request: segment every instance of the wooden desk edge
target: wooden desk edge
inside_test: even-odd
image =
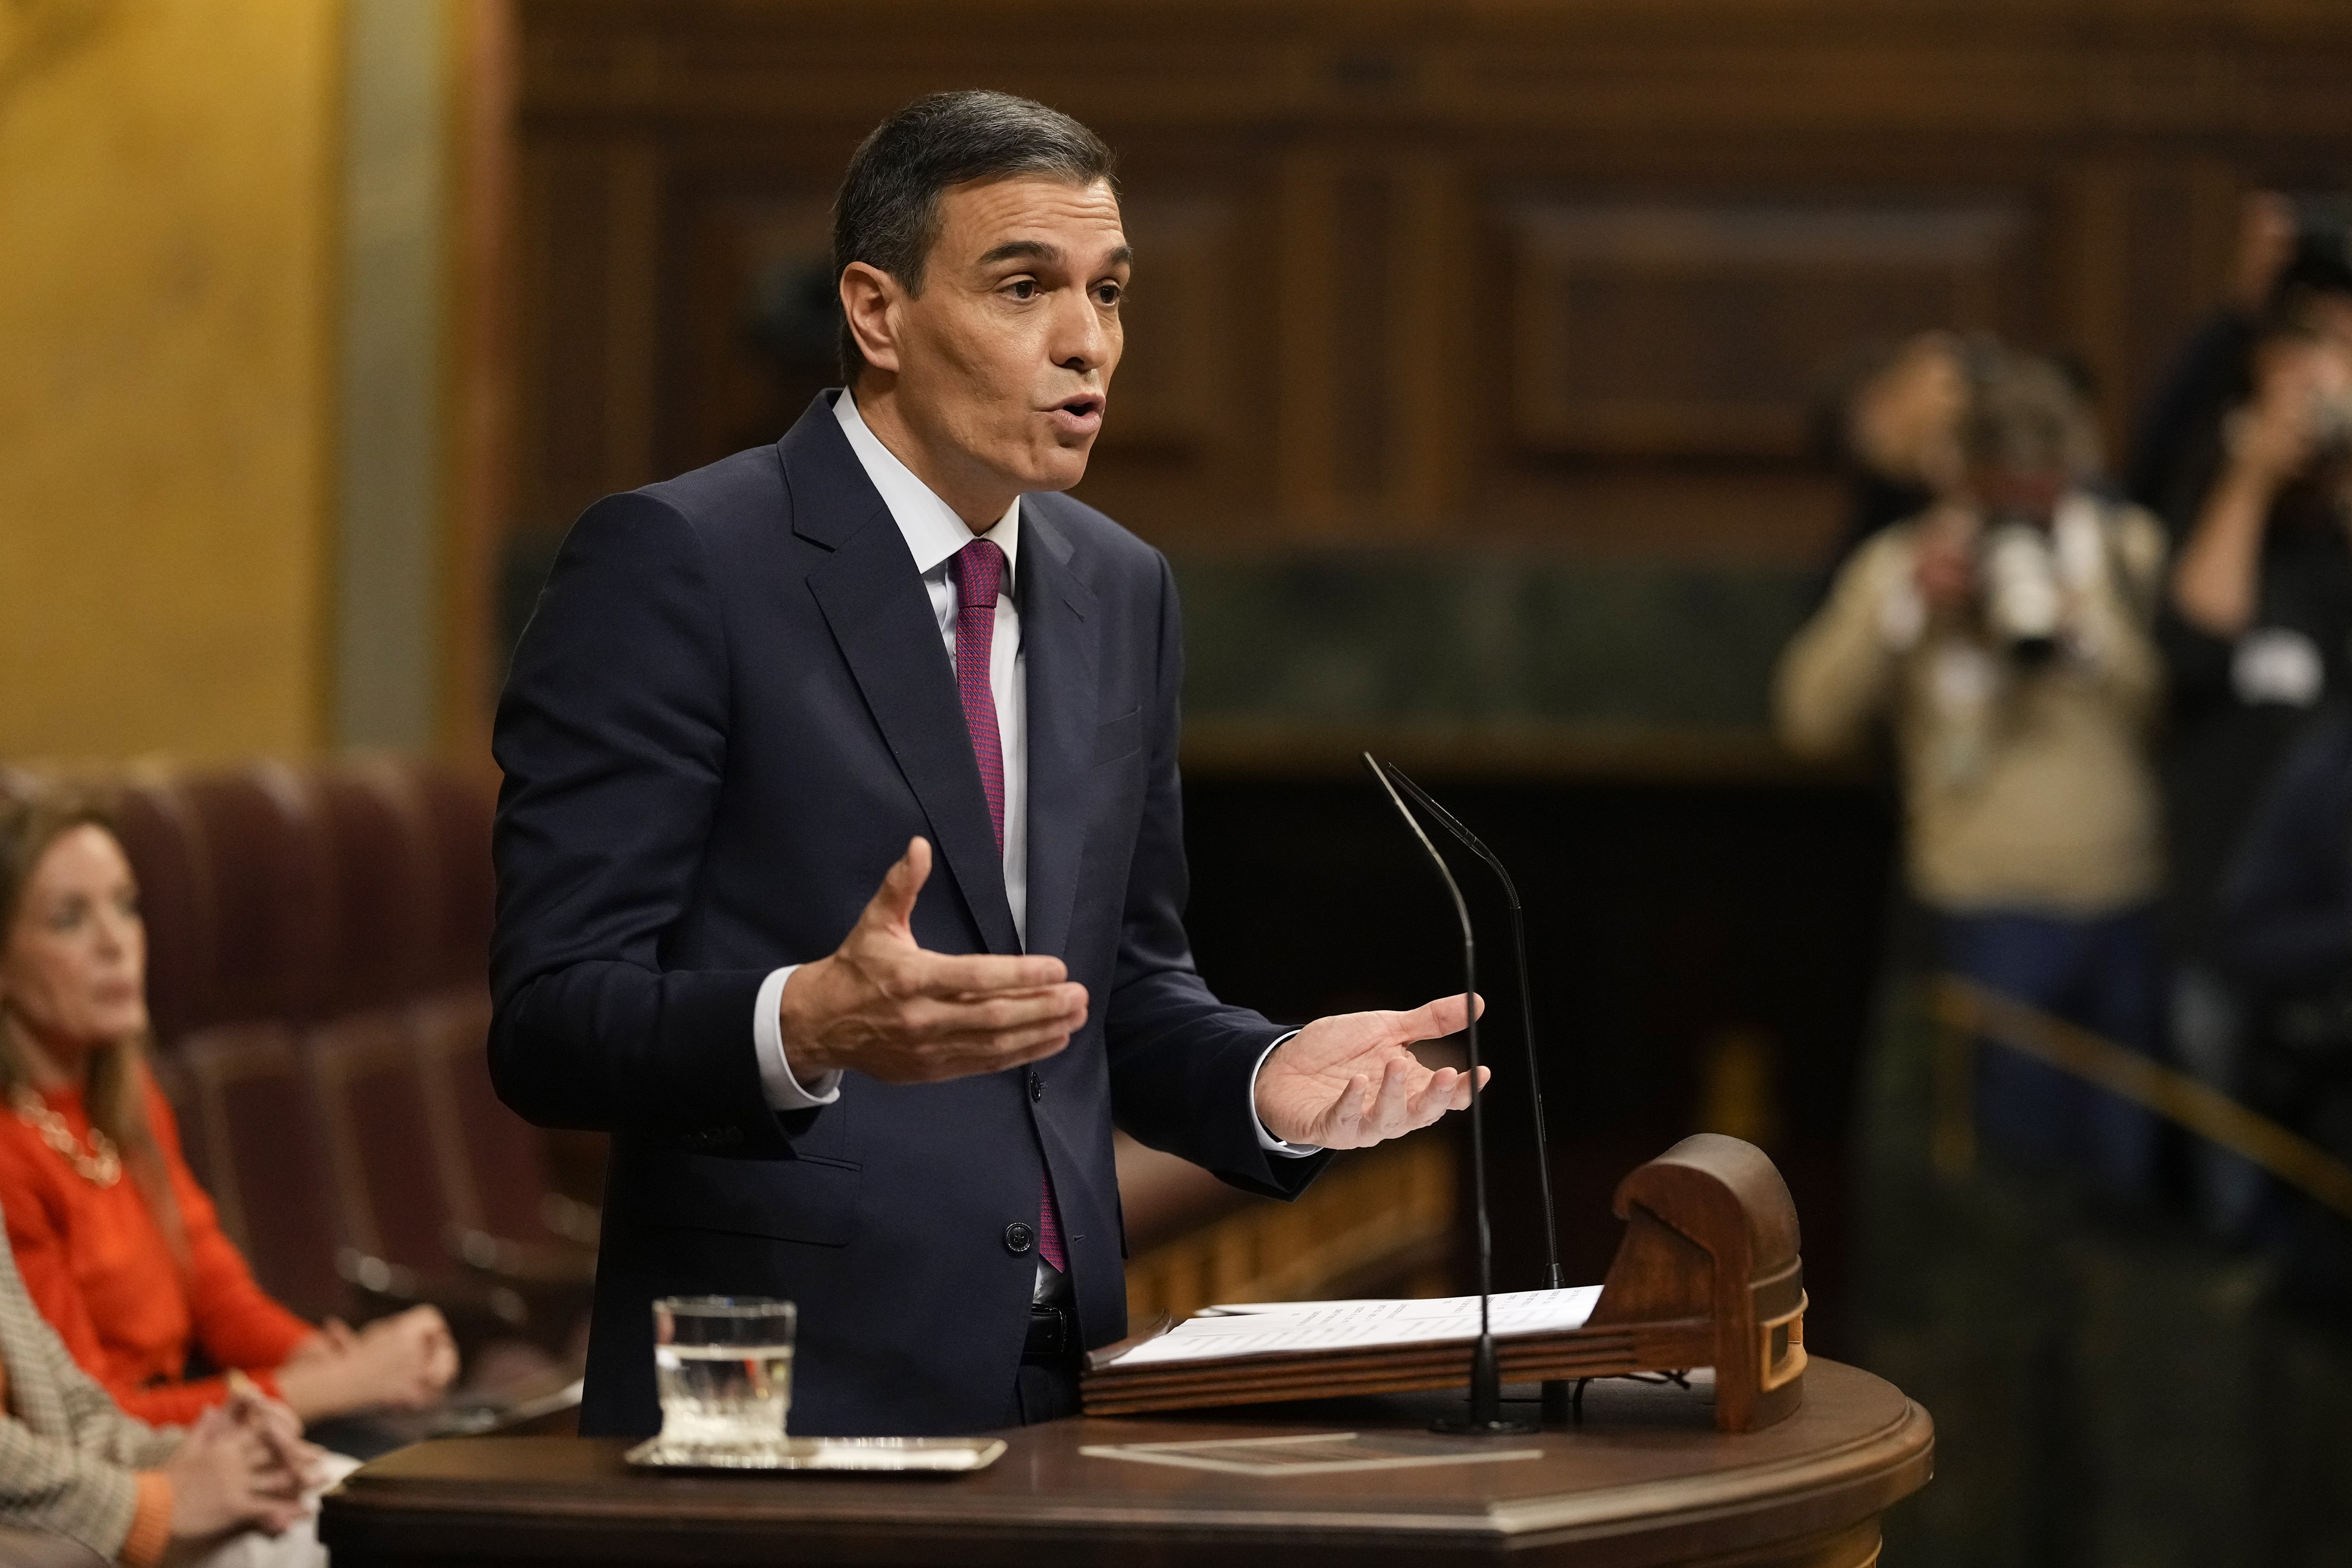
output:
[[[1717,1496],[1693,1498],[1688,1479],[1644,1483],[1583,1497],[1497,1505],[1489,1509],[1515,1547],[1591,1541],[1622,1534],[1661,1519],[1661,1504],[1671,1504],[1675,1523],[1666,1529],[1643,1531],[1662,1541],[1681,1533],[1715,1534],[1714,1524],[1769,1513],[1790,1518],[1799,1524],[1790,1536],[1825,1532],[1874,1518],[1926,1484],[1933,1473],[1935,1437],[1932,1416],[1908,1397],[1900,1416],[1887,1427],[1832,1449],[1767,1466],[1754,1466],[1714,1474]],[[1817,1470],[1826,1463],[1832,1470],[1807,1484],[1791,1487],[1773,1484],[1792,1469]]]
[[[725,1516],[667,1515],[661,1528],[678,1545],[772,1522],[824,1537],[846,1562],[887,1543],[903,1561],[923,1561],[933,1542],[951,1559],[975,1562],[1057,1559],[1082,1543],[1088,1553],[1155,1542],[1230,1552],[1263,1547],[1297,1559],[1396,1552],[1483,1559],[1570,1545],[1603,1548],[1608,1562],[1671,1563],[1756,1542],[1760,1521],[1775,1541],[1821,1535],[1868,1523],[1932,1474],[1933,1423],[1926,1411],[1908,1398],[1895,1421],[1822,1452],[1705,1476],[1639,1484],[1586,1496],[1488,1504],[1479,1511],[1368,1515],[1361,1511],[1095,1504],[1017,1498],[972,1498],[956,1517],[877,1516],[873,1500],[771,1494]],[[646,1522],[629,1501],[565,1485],[518,1481],[501,1489],[497,1507],[486,1507],[480,1484],[402,1481],[397,1500],[373,1496],[362,1474],[331,1493],[329,1545],[372,1562],[436,1551],[556,1558],[575,1533]],[[367,1540],[386,1531],[402,1536],[395,1552]],[[1828,1470],[1792,1486],[1790,1472]]]

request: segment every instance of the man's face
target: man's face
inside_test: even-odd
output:
[[[1079,482],[1102,421],[1108,385],[1124,345],[1119,308],[1130,266],[1117,199],[1106,182],[1082,185],[1045,177],[1014,177],[951,186],[941,197],[941,229],[927,263],[920,295],[888,289],[889,344],[868,363],[894,376],[899,413],[934,457],[964,472],[943,476],[959,491],[1062,491]]]

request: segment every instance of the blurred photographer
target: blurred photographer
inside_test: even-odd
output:
[[[2014,352],[1971,354],[1970,384],[1959,427],[1962,476],[1955,497],[1871,538],[1841,572],[1827,604],[1790,645],[1777,675],[1777,725],[1782,742],[1798,754],[1822,758],[1861,748],[1880,719],[1891,724],[1905,788],[1907,877],[1913,894],[1936,915],[1944,967],[2145,1052],[2154,1043],[2157,945],[2151,903],[2161,879],[2156,790],[2146,748],[2162,686],[2148,624],[2162,563],[2161,529],[2148,515],[2095,494],[2095,437],[2075,385],[2052,362]],[[2149,1184],[2155,1126],[2144,1112],[2017,1054],[1990,1048],[1979,1053],[1978,1119],[1987,1145],[2032,1167],[2083,1168],[2116,1197],[2144,1197]]]
[[[2225,869],[2243,841],[2260,795],[2323,704],[2352,694],[2352,324],[2329,296],[2290,293],[2263,322],[2252,350],[2250,389],[2218,424],[2215,459],[2171,570],[2159,632],[2173,695],[2164,769],[2170,869],[2167,925],[2178,963],[2169,1012],[2174,1049],[2183,1065],[2228,1093],[2246,1094],[2250,1026],[2244,988],[2231,980],[2215,919]],[[2250,1165],[2210,1149],[2200,1154],[2199,1203],[2211,1228],[2242,1234],[2255,1218],[2263,1184]]]
[[[2180,346],[2138,414],[2125,475],[2126,496],[2158,514],[2177,541],[2193,522],[2222,465],[2222,427],[2230,412],[2252,392],[2256,350],[2271,323],[2284,314],[2300,318],[2306,326],[2352,342],[2352,203],[2340,196],[2289,194],[2259,189],[2243,196],[2234,252],[2222,299],[2211,316]]]

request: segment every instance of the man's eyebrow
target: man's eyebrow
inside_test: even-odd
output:
[[[978,265],[986,267],[1010,260],[1025,260],[1052,263],[1062,259],[1059,248],[1042,240],[1017,240],[1006,242],[992,248],[980,257]],[[1122,245],[1109,254],[1103,264],[1107,267],[1125,266],[1132,263],[1133,250],[1131,246]]]
[[[1017,240],[1004,243],[992,248],[979,258],[979,265],[986,266],[1014,259],[1053,261],[1060,259],[1058,248],[1045,242],[1034,240]]]

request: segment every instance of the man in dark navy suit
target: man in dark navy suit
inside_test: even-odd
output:
[[[1073,1410],[1078,1354],[1124,1334],[1123,1243],[1111,1146],[1113,1123],[1253,1192],[1295,1197],[1333,1148],[1380,1142],[1467,1103],[1467,1080],[1421,1067],[1407,1046],[1464,1026],[1463,998],[1283,1028],[1211,995],[1189,956],[1177,754],[1182,649],[1171,575],[1160,554],[1063,492],[1081,479],[1121,349],[1120,301],[1131,267],[1106,146],[1066,116],[1003,94],[965,92],[922,99],[880,125],[856,153],[835,207],[846,391],[823,395],[780,443],[591,507],[571,532],[516,656],[495,733],[501,768],[491,1063],[503,1097],[536,1123],[614,1134],[583,1430],[638,1435],[658,1427],[648,1303],[665,1294],[778,1295],[800,1306],[793,1430],[805,1434],[957,1433]]]

